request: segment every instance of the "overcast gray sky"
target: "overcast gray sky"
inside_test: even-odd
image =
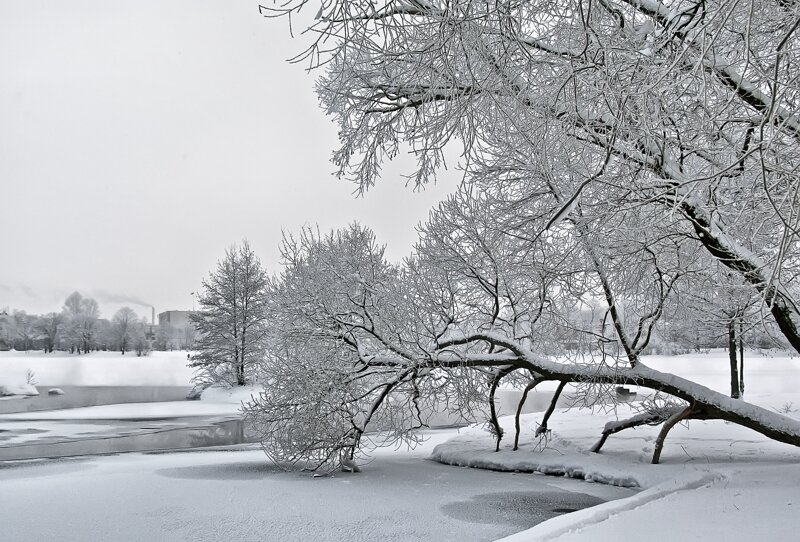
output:
[[[455,170],[421,194],[405,187],[401,172],[409,173],[413,162],[407,159],[386,168],[383,181],[362,200],[352,196],[353,185],[333,177],[329,157],[336,144],[336,128],[317,106],[312,77],[285,60],[302,49],[303,41],[290,38],[285,21],[261,18],[257,0],[136,0],[30,1],[0,0],[0,229],[3,241],[0,253],[0,305],[35,312],[59,310],[66,294],[76,289],[98,298],[106,318],[121,304],[137,300],[161,310],[191,308],[191,294],[229,245],[247,237],[270,271],[277,270],[281,227],[293,230],[317,222],[324,230],[357,220],[373,228],[394,261],[409,252],[416,235],[413,226],[426,218],[430,207],[454,188],[458,174]],[[150,311],[131,305],[140,314]]]

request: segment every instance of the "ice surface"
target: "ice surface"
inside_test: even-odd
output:
[[[260,450],[155,454],[134,454],[74,461],[14,463],[0,467],[2,539],[24,542],[54,539],[68,541],[106,540],[123,541],[159,540],[304,541],[313,540],[338,541],[485,541],[504,536],[556,515],[568,507],[580,507],[631,494],[627,490],[566,480],[455,468],[425,460],[430,445],[414,450],[384,450],[375,455],[360,474],[338,473],[329,477],[313,478],[307,473],[286,473],[270,463]],[[441,440],[436,432],[431,443]]]

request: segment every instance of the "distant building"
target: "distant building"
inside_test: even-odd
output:
[[[188,326],[194,327],[189,317],[195,312],[193,311],[170,310],[172,311],[166,311],[158,314],[158,322],[159,326],[170,325],[177,328],[184,328]]]
[[[158,314],[158,329],[156,333],[156,342],[166,350],[188,350],[193,348],[196,330],[190,318],[194,311],[187,311],[174,310],[162,312]]]

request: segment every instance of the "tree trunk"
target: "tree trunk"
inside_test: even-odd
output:
[[[549,420],[555,409],[557,403],[563,390],[568,381],[562,380],[553,396],[549,407],[545,413],[542,422],[536,431],[536,436],[545,433],[548,429],[548,424]]]
[[[739,325],[739,333],[738,337],[739,349],[739,388],[740,398],[744,395],[745,386],[744,381],[744,344],[743,339],[744,333],[743,328],[743,324],[740,320]]]
[[[685,419],[689,418],[693,413],[693,408],[690,405],[683,410],[675,414],[665,421],[655,443],[653,456],[651,462],[653,464],[657,464],[659,463],[665,439],[670,430],[678,423]]]
[[[542,378],[536,378],[528,384],[524,390],[518,405],[515,416],[515,436],[513,450],[515,451],[518,449],[520,433],[521,433],[520,417],[525,403],[527,399],[529,392],[535,388],[540,383],[544,381]]]
[[[489,399],[490,415],[490,423],[495,434],[496,440],[496,447],[495,451],[499,452],[501,440],[503,436],[503,430],[498,420],[497,411],[495,403],[495,398],[496,390],[502,378],[509,374],[514,369],[508,368],[506,369],[501,369],[494,377],[490,385]]]
[[[728,324],[728,346],[730,366],[731,398],[740,398],[738,367],[737,352],[738,346],[736,330],[736,321],[731,319]]]
[[[240,364],[241,368],[241,373],[239,385],[245,385],[244,377],[245,369],[246,335],[246,331],[244,323],[243,324],[241,334],[241,343],[240,356],[241,360]],[[245,308],[246,311],[246,305]]]
[[[800,331],[799,326],[800,314],[793,300],[780,283],[774,283],[772,279],[764,274],[764,265],[758,259],[734,244],[730,240],[709,215],[701,208],[686,200],[680,202],[683,214],[690,220],[701,242],[712,256],[725,266],[738,273],[760,293],[783,335],[797,352],[800,352]]]

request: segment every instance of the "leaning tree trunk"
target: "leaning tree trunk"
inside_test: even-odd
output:
[[[564,364],[547,364],[546,376],[550,378],[567,379],[577,382],[614,383],[637,385],[670,394],[688,402],[692,407],[676,419],[671,419],[638,415],[631,419],[615,423],[604,428],[601,440],[592,450],[598,451],[609,435],[628,428],[660,421],[668,422],[662,430],[657,448],[653,458],[654,464],[659,461],[665,438],[669,430],[677,422],[690,419],[711,420],[723,420],[749,428],[773,440],[800,447],[800,421],[792,419],[773,411],[732,398],[703,386],[672,374],[656,371],[639,363],[636,368],[627,369],[581,368],[572,369]],[[552,371],[554,365],[561,366],[557,372]]]
[[[439,345],[441,349],[484,340],[507,349],[506,355],[491,354],[455,355],[447,351],[427,362],[437,367],[489,366],[498,367],[509,367],[528,371],[540,379],[573,382],[639,386],[666,393],[687,402],[693,407],[688,419],[723,420],[749,428],[773,440],[800,447],[800,421],[792,419],[773,411],[734,398],[673,374],[660,372],[646,366],[639,359],[634,367],[619,365],[582,365],[558,362],[537,354],[498,334],[479,332],[444,342]]]
[[[764,271],[767,266],[754,255],[740,246],[722,230],[719,224],[699,205],[695,205],[690,196],[680,200],[680,208],[685,217],[689,219],[700,241],[709,253],[721,263],[738,274],[759,292],[783,335],[796,351],[800,353],[800,312],[792,297],[782,284]]]

